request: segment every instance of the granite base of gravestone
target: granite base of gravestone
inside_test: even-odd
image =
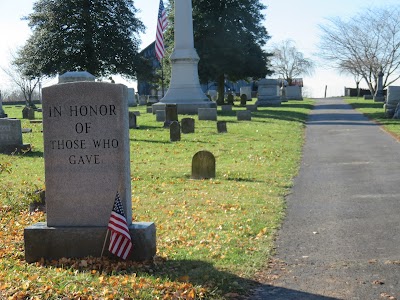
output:
[[[191,118],[182,118],[181,123],[181,132],[184,134],[194,133],[195,131],[195,119]]]
[[[158,122],[165,122],[166,119],[165,110],[157,110],[156,112],[155,110],[156,120]]]
[[[216,164],[215,157],[212,153],[208,151],[203,150],[198,152],[193,156],[192,161],[192,171],[191,178],[194,179],[206,179],[215,178],[216,176]]]
[[[227,122],[225,121],[217,121],[217,132],[220,133],[227,133]]]
[[[31,120],[35,119],[35,112],[34,108],[33,108],[26,106],[25,106],[22,111],[22,117],[23,119],[27,119]]]
[[[164,128],[169,128],[170,124],[175,121],[178,121],[178,114],[177,105],[175,104],[166,104],[165,107],[165,115]]]
[[[178,121],[172,121],[169,126],[170,132],[170,141],[173,142],[180,141],[181,139],[181,130],[180,125]]]
[[[104,243],[107,250],[110,238],[105,239],[107,232],[107,227],[117,192],[121,200],[134,246],[130,260],[151,260],[156,252],[156,232],[154,223],[148,222],[132,223],[129,131],[127,87],[123,85],[101,82],[74,82],[54,85],[43,89],[43,128],[46,195],[46,221],[35,224],[24,229],[25,260],[32,263],[41,259],[78,258],[89,256],[100,257]]]
[[[240,121],[251,121],[251,111],[247,110],[243,111],[237,111],[237,120]]]
[[[138,128],[137,123],[137,115],[133,112],[129,112],[129,128],[132,129],[136,129]]]
[[[0,118],[0,153],[8,154],[15,153],[22,153],[27,152],[31,150],[31,144],[23,144],[22,134],[21,121],[16,119]]]
[[[199,108],[198,111],[198,119],[201,120],[211,120],[216,121],[217,119],[217,109],[215,108]]]

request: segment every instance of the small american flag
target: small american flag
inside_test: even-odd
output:
[[[128,227],[122,204],[120,198],[119,193],[117,192],[108,225],[108,229],[110,229],[111,233],[109,248],[108,248],[110,252],[125,260],[130,253],[133,245],[132,246],[131,238]]]
[[[158,13],[157,26],[156,35],[155,48],[156,56],[159,61],[163,58],[165,53],[164,40],[163,33],[166,28],[168,24],[166,12],[162,0],[160,0],[159,8]]]

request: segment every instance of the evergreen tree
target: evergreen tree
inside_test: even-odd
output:
[[[28,20],[33,33],[19,53],[15,63],[22,67],[25,74],[32,76],[46,75],[50,76],[69,71],[85,70],[97,77],[102,76],[108,76],[112,74],[120,74],[130,78],[134,77],[138,71],[138,66],[148,66],[140,63],[141,59],[138,54],[139,41],[137,34],[144,29],[144,25],[135,16],[136,10],[132,1],[126,0],[38,0],[34,5],[33,12],[24,19]]]
[[[254,78],[262,78],[271,73],[269,69],[270,64],[269,57],[271,54],[262,49],[270,37],[262,23],[264,16],[262,12],[267,7],[258,0],[192,0],[193,10],[193,23],[195,47],[200,58],[199,67],[199,75],[201,82],[206,83],[210,81],[216,81],[218,86],[218,103],[223,103],[224,87],[225,79],[236,81],[241,79]],[[169,39],[166,44],[173,45],[173,38],[168,34]],[[170,0],[170,7],[173,7],[173,0]]]

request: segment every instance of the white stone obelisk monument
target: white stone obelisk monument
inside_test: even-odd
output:
[[[192,0],[175,0],[175,13],[174,28],[175,32],[174,39],[174,49],[170,58],[172,64],[170,85],[165,97],[157,103],[153,105],[153,112],[157,110],[163,110],[166,104],[177,104],[178,114],[197,114],[198,108],[211,108],[216,107],[216,103],[210,100],[204,93],[201,88],[198,75],[198,67],[199,57],[194,47],[192,11]]]

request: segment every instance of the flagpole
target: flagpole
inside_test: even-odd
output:
[[[163,59],[162,57],[160,62],[161,64],[161,73],[162,89],[162,96],[164,99],[164,79],[163,64]]]
[[[105,247],[109,232],[109,229],[107,229],[106,236],[104,240],[103,246],[101,254],[101,258],[103,255]]]

